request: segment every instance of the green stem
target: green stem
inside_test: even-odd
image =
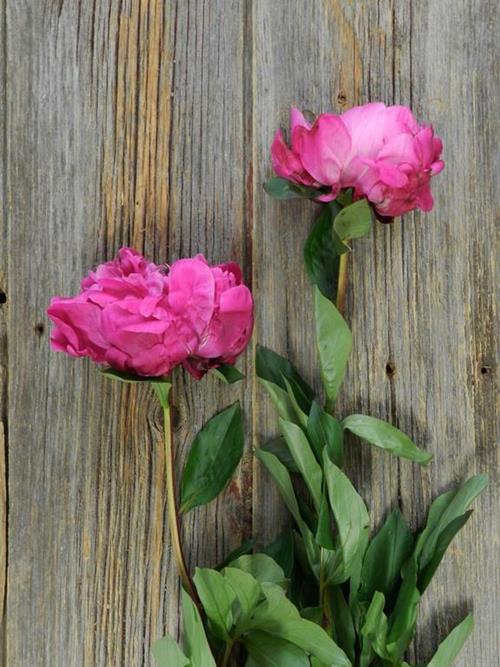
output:
[[[221,667],[228,667],[230,658],[234,644],[234,639],[232,639],[228,644],[227,642],[226,647],[221,664]]]
[[[338,283],[336,301],[336,306],[338,311],[343,315],[345,307],[345,303],[347,287],[348,267],[348,258],[350,253],[347,252],[341,255],[340,256],[339,266]]]
[[[165,461],[167,496],[167,508],[169,525],[172,548],[182,582],[184,587],[196,604],[199,605],[199,600],[194,585],[187,568],[180,536],[180,522],[175,489],[175,455],[173,446],[172,429],[170,411],[170,405],[168,399],[162,403],[164,418],[165,442]]]

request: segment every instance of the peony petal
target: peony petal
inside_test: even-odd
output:
[[[313,178],[321,184],[338,188],[340,181],[340,173],[351,146],[349,135],[340,117],[332,114],[321,114],[310,130],[304,127],[297,127],[294,134],[298,152],[303,165]]]

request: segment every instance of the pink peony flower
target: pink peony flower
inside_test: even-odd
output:
[[[418,125],[410,109],[400,106],[387,107],[381,103],[372,103],[350,109],[341,115],[322,113],[311,126],[297,109],[291,109],[291,148],[287,147],[280,130],[276,135],[271,151],[274,169],[278,176],[313,188],[328,187],[330,191],[317,197],[318,201],[329,201],[335,198],[342,189],[353,188],[355,200],[365,196],[373,204],[380,215],[392,217],[419,208],[427,212],[433,205],[429,179],[443,169],[445,163],[441,160],[442,142],[435,135],[431,127]]]
[[[228,298],[233,307],[238,300],[230,295],[233,285],[228,277],[221,288],[218,284],[218,275],[230,273],[223,267],[210,267],[202,256],[175,262],[167,274],[162,268],[148,261],[132,249],[122,248],[115,260],[101,265],[82,281],[80,294],[71,298],[54,297],[47,312],[55,325],[51,337],[51,347],[76,357],[87,356],[98,363],[143,376],[157,377],[167,375],[176,365],[185,364],[195,377],[200,377],[211,367],[226,363],[234,363],[237,355],[246,347],[252,331],[253,304],[250,291],[242,283],[237,265],[230,274],[239,277],[238,288],[245,296],[245,302],[232,320],[226,315]],[[197,360],[199,356],[203,358],[203,369]]]

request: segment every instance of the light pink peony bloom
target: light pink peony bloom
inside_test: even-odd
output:
[[[311,126],[297,109],[291,109],[291,149],[287,146],[280,130],[276,135],[271,151],[273,165],[277,175],[288,180],[315,188],[328,187],[329,192],[317,196],[318,201],[329,201],[335,198],[342,189],[353,188],[355,198],[367,197],[381,216],[396,216],[417,208],[428,211],[433,204],[429,179],[443,169],[444,163],[440,158],[443,144],[430,127],[418,125],[410,109],[400,106],[387,107],[381,103],[372,103],[350,109],[341,115],[322,113]]]
[[[97,362],[121,371],[127,371],[143,376],[156,377],[167,375],[176,366],[183,363],[188,364],[188,360],[212,334],[214,324],[219,319],[220,301],[214,272],[221,271],[219,267],[210,268],[203,256],[174,262],[168,274],[162,268],[146,260],[132,249],[122,248],[115,260],[101,265],[82,281],[80,294],[71,298],[54,297],[47,312],[55,325],[51,337],[52,347],[76,357],[87,356]],[[216,358],[206,356],[204,370],[192,374],[199,378],[208,368],[224,363],[234,363],[235,358],[245,347],[251,335],[253,302],[249,290],[242,285],[247,297],[247,310],[236,318],[231,332],[227,327],[222,331]],[[240,333],[245,328],[244,342]]]

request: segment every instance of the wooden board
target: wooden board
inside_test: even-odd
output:
[[[499,463],[495,429],[496,330],[494,218],[500,164],[492,149],[498,134],[498,88],[495,84],[494,55],[499,36],[496,2],[300,0],[91,0],[1,0],[2,202],[0,290],[7,298],[0,306],[0,415],[6,435],[0,474],[0,602],[7,592],[0,651],[5,667],[140,667],[151,664],[150,643],[166,630],[177,632],[179,588],[171,560],[166,523],[160,414],[147,390],[119,386],[101,378],[94,367],[49,352],[46,310],[50,295],[74,293],[84,272],[128,243],[161,262],[202,251],[213,262],[231,257],[243,264],[258,303],[255,340],[289,354],[310,379],[317,375],[309,311],[310,289],[301,264],[302,245],[314,218],[312,205],[271,201],[260,187],[270,173],[269,146],[277,125],[286,124],[290,104],[318,112],[374,100],[411,105],[421,119],[431,120],[445,141],[447,168],[435,183],[436,207],[430,215],[413,214],[391,226],[377,225],[372,237],[356,243],[351,264],[348,314],[356,343],[340,408],[391,419],[436,456],[425,471],[352,442],[349,466],[377,522],[397,503],[416,526],[433,496],[474,472],[489,472],[493,479],[474,516],[452,548],[425,598],[412,660],[424,664],[440,639],[469,608],[475,611],[476,629],[456,665],[496,667],[500,650],[498,621]],[[241,389],[224,389],[211,378],[198,383],[179,375],[174,386],[179,413],[176,436],[181,459],[197,429],[212,413],[236,398],[243,400],[248,435],[245,463],[221,500],[187,517],[185,536],[191,564],[212,565],[253,531],[262,543],[276,534],[285,515],[272,484],[252,459],[249,448],[275,432],[275,415],[252,375],[252,354],[241,363],[250,377]]]

